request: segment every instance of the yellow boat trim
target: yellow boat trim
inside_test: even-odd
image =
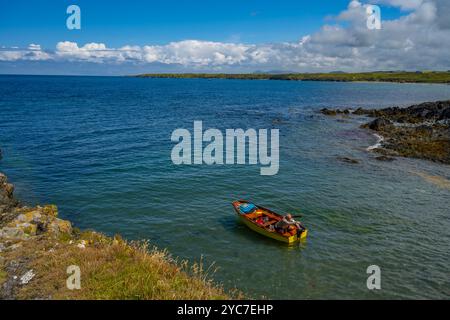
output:
[[[307,236],[308,230],[306,230],[301,234],[300,239],[296,235],[288,237],[285,237],[281,235],[276,232],[271,232],[258,226],[254,223],[247,219],[242,215],[239,215],[240,220],[247,226],[251,229],[263,235],[279,241],[284,242],[290,244],[295,242],[301,240],[305,239]]]

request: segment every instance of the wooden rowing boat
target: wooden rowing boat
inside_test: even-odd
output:
[[[283,216],[268,209],[260,206],[255,205],[245,200],[239,200],[232,203],[232,204],[241,221],[251,229],[261,234],[270,238],[290,244],[306,238],[308,232],[306,229],[300,233],[297,227],[292,227],[291,230],[281,233],[274,230],[274,225],[283,218]]]

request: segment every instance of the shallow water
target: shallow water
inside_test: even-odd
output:
[[[229,288],[235,287],[254,297],[301,299],[312,298],[449,298],[450,192],[448,185],[450,167],[421,160],[401,159],[391,162],[379,162],[366,148],[377,143],[377,138],[358,127],[366,118],[328,118],[317,113],[321,107],[383,107],[450,98],[449,85],[218,80],[116,78],[112,77],[56,77],[0,76],[0,147],[3,152],[0,168],[16,186],[16,195],[27,204],[56,203],[62,217],[69,219],[81,228],[91,228],[110,234],[119,233],[130,239],[146,238],[181,258],[197,261],[202,257],[206,266],[214,261],[218,269],[213,277]],[[260,166],[174,166],[170,159],[172,131],[178,127],[192,130],[193,120],[202,120],[204,128],[280,128],[280,172],[274,176],[260,176]],[[303,212],[305,224],[310,230],[307,242],[290,247],[259,236],[237,222],[230,201],[240,198],[248,199],[279,212]],[[380,265],[382,274],[382,289],[375,292],[366,288],[366,268],[373,264]],[[358,159],[360,164],[349,164],[338,160],[339,155]]]

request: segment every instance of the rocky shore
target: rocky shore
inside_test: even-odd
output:
[[[225,293],[222,288],[212,283],[201,264],[192,264],[176,261],[165,251],[149,248],[147,241],[127,242],[119,236],[112,238],[93,231],[81,231],[73,227],[70,222],[59,218],[56,206],[50,205],[31,207],[23,206],[14,197],[14,186],[9,183],[6,176],[0,172],[0,299],[228,299],[232,293]],[[74,267],[79,269],[79,287],[71,287],[68,282],[76,274],[71,274]],[[240,298],[240,293],[235,292],[232,296]]]
[[[361,127],[372,131],[383,138],[377,147],[370,150],[381,154],[380,160],[392,160],[392,157],[398,156],[425,159],[446,164],[450,164],[450,100],[445,101],[428,102],[403,108],[397,107],[393,107],[382,109],[365,109],[361,108],[353,109],[322,109],[321,113],[328,116],[335,116],[342,115],[367,116],[375,119],[361,126]]]

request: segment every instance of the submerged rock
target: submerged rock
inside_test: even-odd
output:
[[[343,162],[349,163],[352,164],[358,164],[359,162],[359,160],[348,157],[342,156],[338,156],[337,159]]]
[[[439,187],[444,188],[450,190],[450,179],[447,178],[443,176],[433,175],[426,172],[410,171],[410,172],[419,176],[428,182],[433,184]]]
[[[339,114],[342,115],[348,115],[352,113],[353,112],[349,109],[342,109],[344,110],[338,109],[332,109],[324,108],[320,110],[321,113],[325,115],[334,116]]]
[[[330,109],[326,108],[324,108],[320,110],[321,113],[325,115],[332,116],[338,115],[336,114],[339,113],[335,110]]]
[[[374,159],[381,161],[386,161],[390,162],[395,160],[395,158],[384,155],[382,155],[377,157]]]

